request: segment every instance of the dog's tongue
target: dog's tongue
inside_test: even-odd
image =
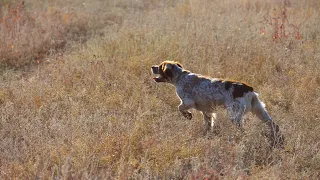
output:
[[[152,78],[154,82],[158,82],[159,81],[159,77],[154,77]]]

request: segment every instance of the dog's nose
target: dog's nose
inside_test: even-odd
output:
[[[151,69],[152,73],[156,74],[157,72],[158,74],[158,66],[152,66]]]

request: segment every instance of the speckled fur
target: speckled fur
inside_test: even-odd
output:
[[[222,106],[226,107],[230,119],[241,127],[243,115],[248,112],[251,112],[258,116],[261,120],[266,121],[273,122],[271,118],[265,109],[263,103],[258,99],[258,94],[254,92],[252,87],[244,83],[207,77],[197,74],[191,72],[182,68],[182,65],[176,62],[170,61],[165,61],[160,64],[152,67],[152,73],[161,75],[154,78],[154,82],[166,82],[176,86],[176,92],[181,101],[181,103],[178,108],[181,113],[188,119],[192,119],[192,115],[189,109],[193,108],[202,112],[206,126],[206,133],[211,130],[214,124],[214,118],[215,116],[214,111],[216,106]]]

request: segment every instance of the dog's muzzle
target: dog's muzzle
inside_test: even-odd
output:
[[[159,74],[159,67],[157,66],[152,66],[151,69],[152,73],[155,74]]]
[[[162,74],[160,72],[159,66],[153,66],[152,65],[151,70],[153,74],[157,74],[158,75],[159,73],[159,76],[155,77],[153,77],[153,80],[156,82],[167,82],[166,78],[162,76]]]

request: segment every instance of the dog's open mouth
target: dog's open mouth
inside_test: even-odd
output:
[[[166,78],[161,75],[159,68],[159,66],[153,66],[151,69],[151,70],[154,75],[158,75],[158,76],[151,78],[156,82],[166,82]]]
[[[166,78],[165,78],[161,76],[159,76],[151,78],[156,82],[166,82]]]

